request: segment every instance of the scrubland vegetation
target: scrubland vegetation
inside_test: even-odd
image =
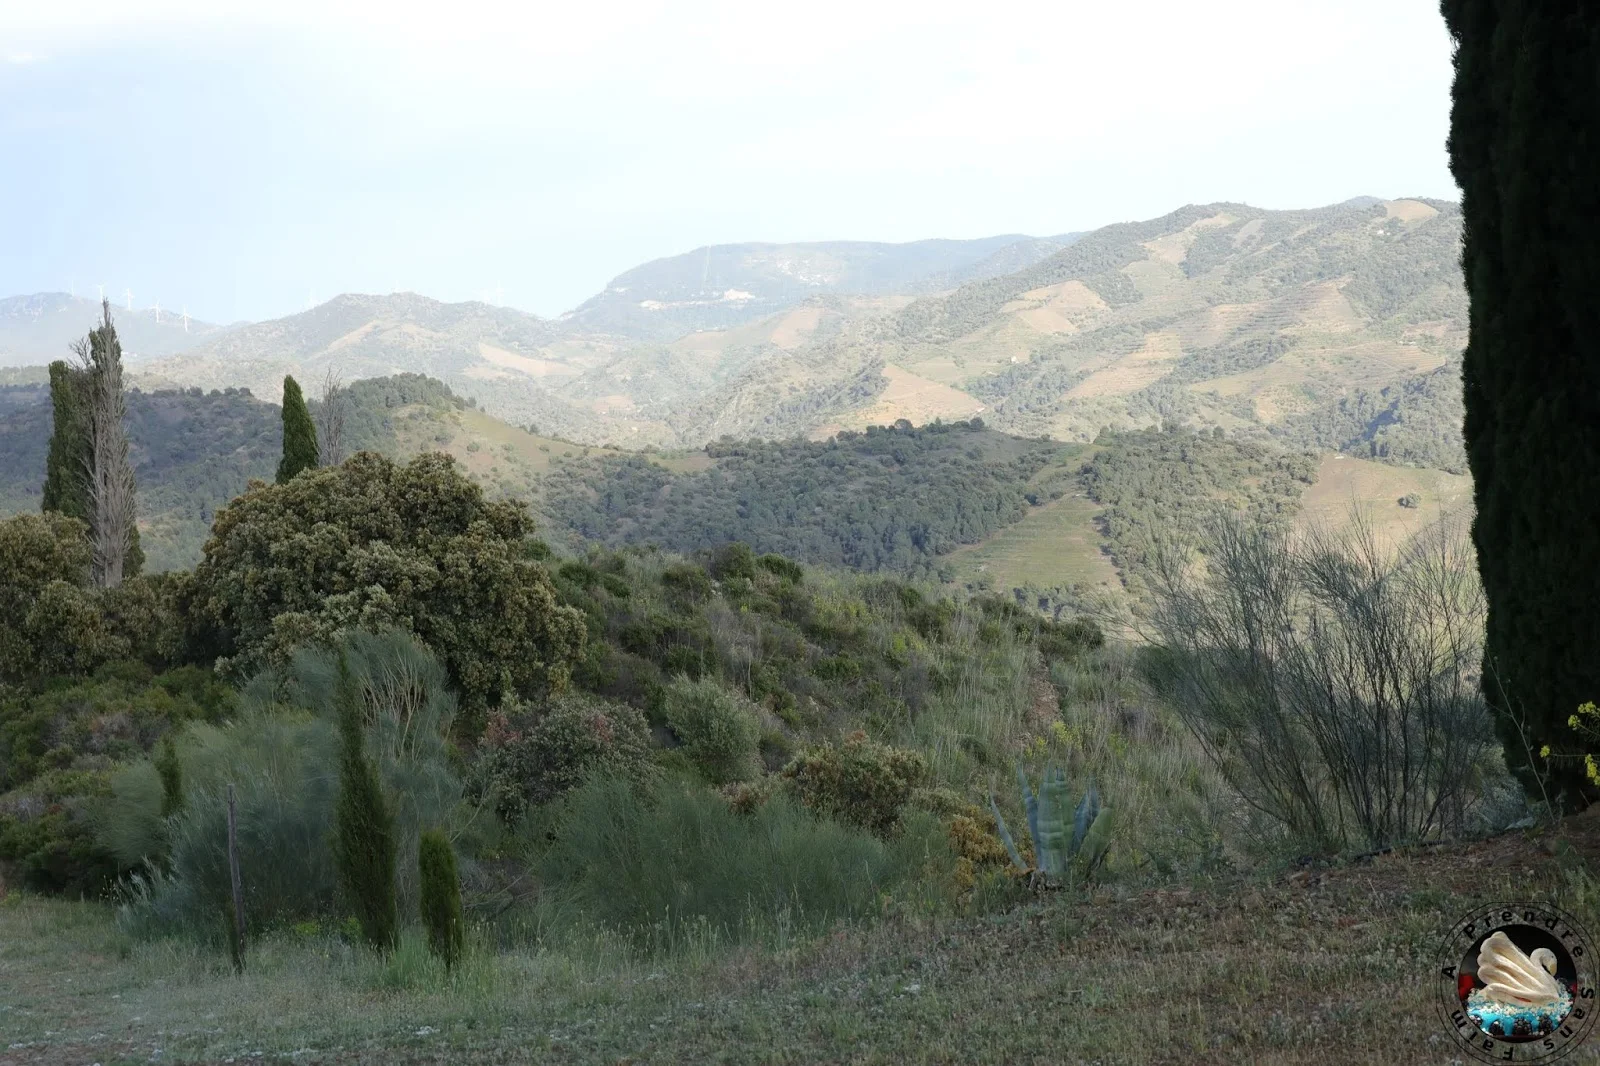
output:
[[[1384,884],[1385,916],[1368,918],[1358,880],[1313,896],[1279,879],[1358,852],[1491,832],[1524,815],[1469,677],[1482,610],[1469,565],[1447,535],[1393,560],[1329,540],[1291,544],[1274,502],[1297,473],[1228,440],[1164,432],[1112,442],[1088,475],[1113,507],[1204,495],[1188,481],[1137,491],[1166,448],[1183,451],[1186,469],[1237,454],[1254,503],[1235,526],[1217,526],[1203,507],[1154,523],[1145,564],[1152,643],[1109,642],[1094,623],[905,577],[812,566],[731,541],[686,554],[628,545],[553,554],[518,503],[490,500],[443,455],[398,464],[370,452],[246,491],[219,513],[197,569],[97,585],[83,522],[48,513],[0,523],[5,688],[0,700],[0,851],[6,881],[0,971],[19,992],[0,1016],[10,1053],[44,1062],[81,1056],[351,1055],[385,1061],[476,1053],[528,1059],[561,1049],[595,1061],[871,1060],[1223,1059],[1242,1054],[1315,1062],[1295,1049],[1337,1039],[1317,1000],[1278,1005],[1275,1024],[1259,1025],[1239,990],[1203,993],[1207,1025],[1194,1031],[1176,968],[1204,964],[1262,991],[1331,971],[1353,991],[1341,1017],[1387,1026],[1443,915],[1478,890]],[[1364,952],[1352,956],[1295,925],[1251,923],[1244,902],[1359,932]],[[1369,633],[1411,665],[1394,690],[1362,666]],[[1135,1034],[1105,1028],[1154,991],[1159,1021]],[[1398,729],[1425,762],[1415,767],[1378,742]],[[229,813],[234,818],[243,925],[235,927]],[[1579,876],[1565,859],[1541,874],[1552,886]],[[1381,754],[1351,780],[1352,748]],[[139,1018],[104,1038],[126,1003]],[[919,1026],[946,1042],[906,1043]],[[1359,805],[1376,782],[1387,806]]]

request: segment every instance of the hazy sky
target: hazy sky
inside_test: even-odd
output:
[[[443,299],[491,298],[545,315],[568,310],[631,265],[715,242],[851,238],[894,241],[1018,232],[1042,235],[1161,215],[1185,203],[1233,200],[1274,208],[1317,206],[1358,195],[1456,197],[1445,156],[1451,48],[1434,0],[1052,0],[1044,3],[836,0],[709,2],[273,1],[245,6],[219,0],[0,0],[0,296],[46,290],[108,291],[215,321],[275,317],[344,291],[414,290]]]

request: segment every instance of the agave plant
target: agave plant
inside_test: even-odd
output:
[[[1034,864],[1025,863],[991,792],[990,804],[1002,842],[1016,867],[1047,885],[1069,876],[1080,881],[1087,880],[1104,860],[1111,838],[1112,810],[1102,805],[1092,782],[1074,808],[1064,771],[1057,767],[1047,768],[1037,793],[1019,764],[1017,771],[1033,847]],[[1072,813],[1070,833],[1067,822],[1068,811]]]

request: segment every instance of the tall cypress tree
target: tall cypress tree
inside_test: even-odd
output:
[[[57,361],[49,367],[53,420],[41,509],[68,515],[87,523],[92,541],[102,527],[112,527],[120,560],[112,584],[141,572],[144,559],[136,523],[135,480],[127,463],[121,373],[121,350],[107,302],[102,301],[103,322],[74,347],[80,365]],[[97,505],[94,490],[97,468],[96,432],[107,437],[106,456],[118,489],[116,506]],[[97,403],[104,401],[106,417],[96,423]],[[97,581],[105,568],[97,565]]]
[[[344,652],[340,651],[335,697],[340,737],[340,788],[335,811],[334,858],[349,902],[353,906],[365,940],[384,952],[395,946],[398,935],[398,914],[395,885],[396,849],[393,814],[385,798],[377,769],[365,753],[361,701]]]
[[[302,470],[314,468],[318,465],[318,447],[314,424],[300,387],[291,375],[284,378],[282,414],[283,436],[283,451],[276,477],[277,483],[282,484],[287,482]]]
[[[1446,23],[1457,44],[1449,145],[1451,167],[1463,195],[1463,270],[1470,301],[1469,338],[1463,369],[1466,444],[1477,506],[1473,532],[1489,608],[1483,677],[1486,696],[1494,709],[1508,764],[1537,797],[1541,770],[1553,794],[1570,807],[1595,797],[1580,760],[1538,757],[1545,744],[1560,757],[1583,749],[1566,721],[1582,702],[1600,699],[1600,235],[1600,7],[1576,0],[1441,0]]]
[[[89,380],[87,372],[59,360],[50,364],[49,375],[53,420],[41,510],[60,513],[88,523],[90,519],[87,474],[91,460],[91,448],[87,413]]]
[[[461,958],[464,932],[459,878],[455,855],[447,837],[440,830],[430,830],[421,834],[419,842],[419,892],[420,911],[426,931],[430,948],[445,964],[447,969],[453,969]]]
[[[102,587],[113,587],[142,570],[143,555],[137,530],[136,481],[129,454],[121,346],[107,300],[102,300],[102,323],[92,331],[78,350],[88,381],[87,423],[90,440],[90,459],[87,477],[95,582]]]

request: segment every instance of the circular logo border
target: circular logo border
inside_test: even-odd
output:
[[[1551,903],[1524,901],[1486,903],[1466,913],[1451,926],[1438,957],[1443,961],[1434,969],[1441,1018],[1458,1046],[1480,1062],[1538,1064],[1555,1062],[1573,1051],[1587,1039],[1600,1015],[1600,991],[1596,969],[1600,957],[1583,927],[1566,911]],[[1457,972],[1463,956],[1481,937],[1496,929],[1516,925],[1529,925],[1545,929],[1560,940],[1577,969],[1577,991],[1572,1010],[1555,1033],[1541,1041],[1514,1041],[1494,1037],[1482,1031],[1467,1015],[1458,994]]]

